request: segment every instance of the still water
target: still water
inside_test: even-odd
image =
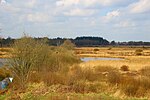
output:
[[[83,57],[82,56],[81,61],[87,62],[87,61],[100,60],[125,60],[122,58],[111,58],[97,57]],[[0,58],[0,67],[1,67],[6,63],[6,59],[4,59]]]
[[[98,57],[85,57],[81,58],[81,61],[87,62],[87,61],[100,60],[125,60],[122,58],[110,58]]]

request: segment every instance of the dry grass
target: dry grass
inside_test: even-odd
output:
[[[9,53],[11,50],[11,48],[0,48],[0,58],[9,58],[10,57],[10,53]]]
[[[75,49],[77,54],[80,56],[85,56],[83,57],[88,56],[94,57],[92,56],[99,57],[97,56],[102,57],[121,57],[132,56],[136,56],[136,52],[138,52],[142,53],[142,55],[146,56],[150,56],[150,48],[134,47],[135,48],[131,47],[133,48],[129,47],[84,47],[80,48],[77,48]]]
[[[106,66],[111,66],[117,68],[119,68],[124,65],[129,66],[129,69],[132,70],[138,70],[146,66],[149,66],[150,64],[150,50],[149,48],[145,48],[147,49],[141,47],[140,49],[140,47],[136,48],[122,47],[112,47],[110,48],[112,49],[108,49],[111,47],[104,47],[91,48],[85,47],[87,48],[76,48],[76,54],[80,57],[111,57],[124,58],[124,60],[117,60],[113,61],[115,60],[103,61],[105,60],[93,61],[85,62],[81,63],[81,66],[84,67],[91,66],[89,67],[99,66],[97,65]],[[141,55],[137,55],[136,53],[139,52],[143,54]]]
[[[36,90],[32,89],[31,93],[30,91],[27,96],[26,94],[27,99],[29,97],[33,98],[35,94],[41,95],[45,96],[45,93],[49,92],[50,95],[51,91],[54,93],[61,93],[62,96],[66,93],[71,93],[94,94],[106,93],[108,94],[115,95],[117,91],[121,91],[117,97],[121,97],[121,95],[124,95],[128,97],[130,96],[137,97],[145,97],[150,98],[150,79],[149,77],[150,67],[144,67],[146,66],[150,66],[150,49],[138,48],[116,48],[111,47],[106,47],[102,48],[78,48],[77,47],[76,52],[78,56],[86,56],[113,57],[122,57],[125,59],[123,60],[112,60],[104,61],[106,60],[93,61],[83,62],[79,64],[73,65],[66,70],[56,72],[52,72],[45,70],[42,72],[41,70],[39,73],[33,72],[31,75],[29,82],[33,84],[34,83],[38,83],[43,82],[44,86],[42,87],[38,86]],[[137,51],[142,53],[142,55],[135,55]],[[53,99],[59,99],[60,95]],[[105,100],[114,100],[111,98],[109,98]],[[65,54],[61,57],[65,59]],[[71,62],[69,58],[66,62]],[[64,64],[62,68],[65,68],[66,64]],[[92,100],[87,97],[88,98],[83,100]],[[62,58],[63,63],[65,62]],[[54,63],[57,65],[59,63]],[[60,55],[57,56],[60,58]],[[77,95],[75,98],[77,99]],[[67,97],[64,98],[67,99]],[[141,51],[138,50],[143,50]],[[60,63],[61,59],[59,62]],[[135,74],[133,73],[136,72]],[[47,88],[46,90],[44,89]],[[97,99],[92,99],[95,100]]]

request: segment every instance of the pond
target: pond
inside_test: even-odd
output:
[[[111,58],[107,57],[109,58],[101,57],[84,57],[79,59],[81,59],[81,61],[87,62],[87,61],[100,60],[125,60],[122,58]]]

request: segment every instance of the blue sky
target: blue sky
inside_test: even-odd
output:
[[[24,31],[30,36],[37,37],[42,37],[46,36],[51,38],[58,37],[74,38],[78,36],[96,36],[103,37],[109,40],[124,41],[128,41],[132,40],[137,41],[150,41],[150,0],[0,0],[0,37],[5,37],[5,38],[9,36],[14,38],[18,38],[22,36]]]

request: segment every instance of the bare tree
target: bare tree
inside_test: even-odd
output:
[[[38,67],[42,65],[43,64],[47,54],[45,53],[47,52],[42,50],[46,50],[46,45],[42,42],[37,41],[32,38],[28,37],[24,37],[22,38],[17,41],[15,41],[14,45],[11,47],[13,47],[12,56],[10,60],[9,61],[11,71],[13,76],[16,80],[20,86],[21,88],[25,88],[31,72],[32,72],[33,69],[38,66]]]

